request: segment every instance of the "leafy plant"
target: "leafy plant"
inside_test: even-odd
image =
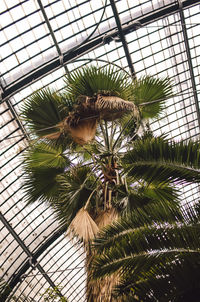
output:
[[[44,297],[44,302],[68,302],[68,299],[63,296],[60,296],[60,290],[63,289],[59,286],[54,287],[56,288],[47,288],[43,294],[42,295],[43,299]]]
[[[200,231],[199,216],[195,210],[191,208],[181,215],[173,210],[172,214],[161,217],[156,209],[155,213],[152,208],[148,216],[146,211],[140,213],[142,220],[134,211],[127,217],[108,227],[101,232],[99,237],[95,239],[95,254],[92,264],[94,278],[104,278],[108,275],[117,273],[121,276],[118,285],[113,290],[113,294],[117,301],[121,296],[124,301],[172,301],[177,302],[190,301],[195,302],[199,301],[200,285],[199,279],[200,275],[200,246],[199,239]]]
[[[65,93],[61,95],[47,91],[38,92],[29,99],[22,114],[38,141],[30,147],[24,158],[24,168],[26,173],[24,187],[27,203],[42,201],[52,208],[60,224],[66,227],[67,232],[75,236],[84,243],[88,273],[87,284],[87,301],[113,301],[112,287],[117,285],[119,281],[119,276],[109,277],[100,282],[92,280],[89,269],[89,265],[94,255],[91,246],[92,240],[104,226],[108,225],[119,218],[129,216],[130,211],[139,224],[161,223],[165,221],[172,224],[182,217],[177,184],[200,182],[199,144],[194,142],[173,142],[168,140],[163,136],[155,138],[148,127],[144,126],[148,118],[155,118],[161,113],[166,99],[173,96],[172,85],[169,79],[156,79],[150,76],[135,80],[128,78],[126,74],[110,68],[98,68],[94,66],[76,70],[66,77],[65,88]],[[44,130],[46,126],[53,127],[53,132]],[[52,108],[56,119],[51,114]],[[141,134],[141,124],[144,128]]]

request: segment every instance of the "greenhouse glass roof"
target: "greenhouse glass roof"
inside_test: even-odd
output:
[[[94,64],[101,66],[111,63],[132,75],[138,77],[148,74],[163,77],[169,76],[173,80],[175,96],[167,101],[165,113],[159,120],[150,123],[150,127],[157,134],[165,133],[169,138],[186,140],[190,139],[199,140],[200,122],[199,100],[200,80],[199,74],[200,68],[200,1],[194,0],[185,1],[177,0],[98,0],[1,0],[0,19],[0,110],[1,117],[0,140],[1,163],[0,202],[1,207],[0,218],[0,275],[9,285],[2,301],[42,301],[45,289],[60,285],[59,294],[65,296],[71,301],[85,301],[85,283],[84,252],[82,247],[77,247],[77,244],[65,235],[65,230],[61,229],[50,209],[41,204],[25,206],[22,187],[23,177],[21,166],[23,152],[27,147],[31,137],[19,115],[20,109],[25,99],[36,90],[48,86],[61,91],[65,74],[83,65]],[[195,186],[186,186],[183,191],[183,203],[194,202],[199,196],[199,188]]]

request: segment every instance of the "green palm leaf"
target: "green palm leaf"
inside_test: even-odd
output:
[[[72,108],[72,103],[66,100],[63,96],[48,88],[35,92],[30,98],[26,100],[22,107],[22,111],[21,115],[31,131],[37,135],[37,136],[42,137],[47,135],[54,134],[60,131],[58,125],[62,121],[66,115]]]
[[[157,224],[165,221],[166,222],[171,223],[175,221],[183,221],[184,217],[181,211],[179,206],[175,203],[173,204],[169,202],[163,202],[159,201],[161,202],[147,204],[141,208],[138,208],[131,212],[128,216],[123,218],[119,221],[114,223],[103,230],[102,231],[100,237],[95,239],[95,246],[98,250],[102,250],[106,249],[106,250],[117,244],[122,239],[129,236],[134,230],[138,228],[145,229],[147,225],[153,223]]]
[[[131,92],[130,98],[133,98],[134,103],[140,107],[140,111],[142,116],[142,118],[154,118],[158,117],[158,116],[164,108],[165,100],[175,95],[172,93],[172,84],[170,79],[168,78],[161,79],[155,78],[151,76],[145,76],[135,81],[133,85],[131,87],[130,94]]]
[[[68,226],[73,219],[81,208],[83,208],[94,189],[94,184],[96,179],[93,174],[90,168],[86,166],[81,167],[81,163],[75,167],[71,169],[64,174],[57,176],[57,180],[59,184],[59,197],[53,205],[54,211],[58,220],[59,220],[62,225]]]
[[[120,295],[127,296],[136,296],[142,301],[157,301],[166,302],[170,301],[179,302],[187,301],[198,302],[199,300],[200,286],[199,282],[200,274],[198,265],[200,258],[199,252],[189,251],[182,251],[173,254],[173,250],[169,252],[173,259],[172,261],[165,257],[162,259],[157,255],[147,257],[143,260],[150,264],[151,269],[147,271],[141,271],[141,275],[138,275],[133,271],[128,270],[128,273],[122,277],[121,281],[118,287],[114,289],[115,294],[118,298]]]
[[[149,222],[148,217],[143,225],[138,222],[134,215],[130,215],[129,218],[124,219],[103,230],[100,234],[99,238],[95,239],[94,243],[97,255],[95,256],[92,264],[93,270],[93,277],[98,278],[103,277],[108,274],[119,272],[121,276],[121,281],[119,285],[115,290],[117,296],[122,295],[132,297],[133,301],[135,296],[141,301],[178,301],[183,301],[192,291],[192,287],[198,294],[200,290],[200,283],[197,281],[199,277],[200,244],[199,240],[200,230],[200,225],[197,221],[197,215],[195,211],[190,208],[190,221],[186,224],[183,217],[175,222],[169,224],[164,218],[162,222],[156,221],[152,218],[153,224]],[[174,222],[176,216],[174,211]]]
[[[179,204],[179,197],[178,199],[179,194],[178,190],[167,183],[157,182],[152,182],[149,184],[145,183],[136,186],[132,189],[132,184],[134,183],[134,179],[132,176],[128,181],[127,185],[121,185],[117,187],[117,195],[116,202],[122,209],[122,213],[129,213],[133,211],[138,208],[143,208],[143,206],[150,204],[163,202],[170,203],[175,206]]]
[[[56,179],[57,175],[62,174],[66,167],[70,165],[70,161],[63,153],[63,147],[59,146],[51,146],[45,142],[40,142],[28,149],[24,156],[24,161],[23,166],[26,173],[24,179],[24,183],[25,199],[27,203],[32,203],[38,200],[38,201],[47,202],[47,201],[51,202],[58,197],[58,184]]]
[[[44,169],[32,169],[31,171],[27,171],[26,176],[25,174],[23,187],[25,194],[25,198],[24,196],[25,201],[29,204],[38,201],[45,203],[47,202],[51,203],[56,199],[58,198],[58,184],[56,180],[57,175],[61,174],[64,170],[60,168],[48,168]]]
[[[26,170],[37,169],[56,168],[60,168],[64,169],[66,167],[70,165],[70,159],[67,158],[64,154],[65,149],[62,145],[56,146],[50,145],[48,142],[42,141],[38,143],[37,143],[31,147],[29,149],[24,156],[25,161],[24,164],[25,168],[26,166]]]
[[[130,151],[125,154],[123,161],[127,166],[126,170],[128,174],[138,178],[142,178],[148,182],[156,181],[171,182],[177,181],[198,182],[200,181],[200,174],[199,169],[200,165],[199,154],[199,144],[191,141],[189,143],[179,142],[181,143],[170,142],[166,140],[161,137],[155,138],[147,138],[139,140],[134,143],[134,148]]]
[[[86,67],[73,71],[70,75],[66,77],[66,90],[69,95],[74,99],[82,95],[93,96],[98,93],[104,93],[110,95],[118,96],[126,100],[127,99],[129,86],[127,78],[127,74],[117,71],[111,67],[103,68],[98,68],[94,66],[89,66],[91,67]]]

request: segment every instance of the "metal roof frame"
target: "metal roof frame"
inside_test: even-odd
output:
[[[174,3],[163,8],[159,9],[141,17],[136,20],[130,20],[125,24],[121,24],[120,18],[114,0],[110,0],[111,5],[116,22],[117,27],[113,30],[109,30],[105,33],[86,41],[70,52],[62,53],[42,4],[41,0],[37,0],[53,41],[58,53],[58,57],[41,66],[40,66],[25,76],[20,78],[13,84],[3,88],[1,84],[2,91],[1,102],[5,102],[8,108],[17,124],[18,128],[22,131],[22,138],[19,140],[29,139],[29,135],[20,120],[14,106],[12,104],[9,99],[17,92],[40,79],[44,76],[58,69],[62,66],[65,68],[65,72],[68,72],[67,64],[78,60],[80,56],[87,53],[92,50],[97,48],[102,45],[108,44],[113,40],[117,40],[122,43],[129,69],[133,77],[135,76],[135,72],[131,58],[131,56],[125,36],[141,27],[174,13],[179,13],[182,25],[181,30],[183,34],[188,63],[195,103],[199,129],[200,127],[200,111],[198,99],[198,94],[196,90],[196,85],[195,76],[193,70],[192,60],[188,40],[183,9],[190,7],[200,2],[200,0],[187,0],[182,2]],[[21,282],[23,275],[25,275],[28,269],[36,267],[44,277],[51,287],[55,288],[55,284],[45,271],[41,265],[36,260],[43,254],[45,250],[52,245],[55,240],[62,236],[65,231],[63,228],[55,231],[52,236],[45,241],[42,245],[33,252],[30,252],[28,248],[15,231],[11,225],[0,212],[0,219],[9,232],[17,242],[29,258],[12,277],[9,282],[8,289],[3,297],[4,300],[2,302],[6,300],[12,290]],[[19,4],[12,7],[12,9],[23,3],[27,2],[29,0],[25,0]],[[59,294],[62,298],[63,296],[61,292]],[[93,59],[89,58],[88,61]]]
[[[62,65],[65,65],[77,59],[82,55],[100,46],[100,45],[109,44],[113,39],[121,37],[119,38],[124,41],[124,36],[129,33],[138,29],[138,27],[144,26],[152,22],[174,13],[179,12],[179,4],[173,3],[168,6],[152,12],[147,15],[136,20],[131,20],[129,25],[124,24],[119,30],[112,30],[93,39],[74,51],[61,54],[63,55]],[[31,73],[24,77],[20,79],[13,85],[5,89],[2,94],[2,101],[7,99],[20,90],[30,84],[33,83],[44,76],[61,67],[60,58],[57,58],[41,66],[37,69],[32,71]],[[200,2],[199,0],[187,0],[182,3],[182,7],[185,8],[190,7]],[[127,61],[131,64],[127,48],[125,54],[128,55]]]

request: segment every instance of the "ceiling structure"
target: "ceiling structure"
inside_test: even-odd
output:
[[[199,93],[200,77],[200,37],[200,1],[154,0],[89,0],[1,0],[0,17],[0,160],[1,167],[0,174],[0,276],[9,284],[1,301],[42,301],[45,289],[58,286],[59,296],[65,296],[71,301],[85,301],[85,285],[84,250],[64,234],[65,230],[61,229],[55,220],[51,210],[40,203],[27,207],[23,201],[23,172],[21,168],[22,155],[32,137],[21,120],[19,113],[24,100],[36,90],[48,86],[61,91],[65,74],[85,64],[106,65],[110,63],[124,70],[134,77],[139,77],[147,74],[163,77],[169,76],[173,80],[175,97],[167,101],[165,113],[159,120],[151,122],[150,127],[157,134],[165,133],[168,137],[177,140],[199,139],[200,125]],[[185,204],[193,202],[199,198],[199,188],[195,186],[186,186],[183,190],[183,200]]]

